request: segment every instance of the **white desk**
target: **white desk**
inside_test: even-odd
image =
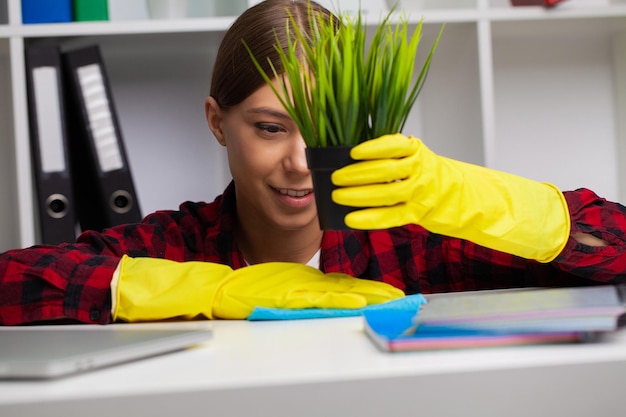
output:
[[[185,417],[202,416],[298,417],[315,416],[495,416],[499,417],[532,416],[626,416],[626,329],[600,344],[536,346],[392,354],[380,352],[365,336],[361,317],[283,322],[216,321],[193,324],[214,327],[214,340],[193,349],[53,381],[37,382],[0,382],[0,417],[28,416],[63,417],[78,415],[91,417],[152,416]]]

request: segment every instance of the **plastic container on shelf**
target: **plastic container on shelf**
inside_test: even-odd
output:
[[[108,0],[108,12],[110,21],[131,20],[144,20],[148,19],[147,3],[146,0]]]
[[[387,0],[388,8],[392,8],[396,3],[398,8],[406,11],[415,10],[426,10],[473,9],[477,8],[477,4],[478,0]]]
[[[187,17],[187,8],[188,4],[187,0],[147,0],[148,10],[150,18],[155,19],[175,19]]]
[[[148,10],[150,18],[155,19],[167,19],[192,17],[233,16],[237,16],[243,12],[248,6],[248,0],[231,0],[227,1],[221,0],[147,0]]]
[[[73,0],[73,21],[109,21],[107,0]]]

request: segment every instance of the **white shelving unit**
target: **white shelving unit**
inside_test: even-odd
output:
[[[507,0],[401,0],[415,24],[423,17],[425,24],[423,52],[427,50],[443,22],[447,24],[426,84],[404,133],[421,137],[434,151],[447,156],[512,172],[568,189],[586,187],[611,200],[626,202],[626,47],[626,0],[569,0],[550,10],[539,7],[511,7]],[[65,47],[98,43],[103,51],[143,213],[161,209],[173,209],[185,200],[211,200],[221,192],[230,179],[224,152],[216,143],[205,124],[203,102],[209,91],[212,65],[221,37],[235,17],[206,17],[185,19],[21,25],[21,0],[10,0],[0,5],[0,194],[0,251],[37,243],[26,100],[24,48],[32,43],[54,41]],[[424,6],[419,10],[408,10],[419,2]]]

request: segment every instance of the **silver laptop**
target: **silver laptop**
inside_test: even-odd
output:
[[[108,325],[60,325],[54,326],[0,327],[0,379],[49,379],[127,362],[184,349],[211,339],[213,333],[208,327],[162,326],[155,324],[138,325],[134,324]]]

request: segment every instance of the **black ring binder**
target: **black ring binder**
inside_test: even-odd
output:
[[[74,175],[73,180],[76,196],[78,217],[82,229],[100,231],[109,227],[141,221],[141,214],[118,120],[104,62],[98,44],[65,51],[62,54],[66,82],[69,88],[68,107],[73,117],[73,123],[69,124],[70,154]]]
[[[76,219],[68,145],[68,137],[65,120],[66,112],[62,73],[61,52],[57,45],[29,46],[25,52],[27,90],[28,96],[29,126],[35,183],[36,188],[39,226],[39,240],[44,244],[57,244],[74,241],[76,237]]]

